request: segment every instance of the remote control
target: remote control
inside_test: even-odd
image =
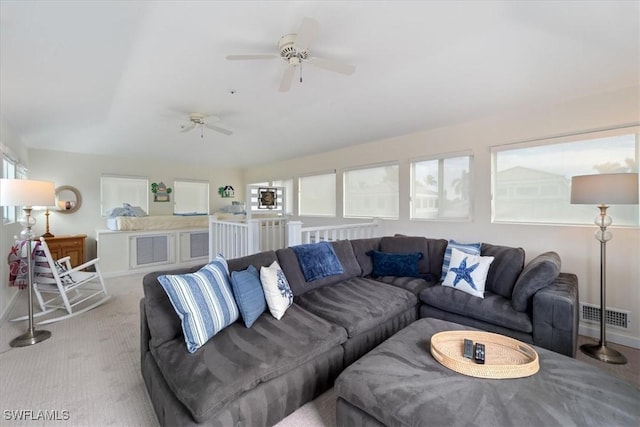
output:
[[[476,343],[475,346],[475,356],[474,356],[476,363],[480,364],[484,364],[485,362],[485,345],[481,343]]]
[[[472,359],[474,358],[473,349],[473,341],[469,339],[464,339],[463,352],[463,357],[465,358]]]

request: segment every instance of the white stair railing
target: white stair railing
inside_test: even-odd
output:
[[[237,258],[267,250],[275,250],[289,246],[326,241],[379,237],[381,233],[381,223],[377,221],[365,223],[323,226],[309,227],[303,228],[301,221],[291,221],[281,218],[252,219],[247,222],[218,220],[215,216],[211,216],[209,226],[209,257],[211,261],[220,253],[227,259]]]
[[[213,260],[218,254],[222,254],[226,259],[238,258],[249,254],[250,246],[249,228],[248,223],[227,221],[219,221],[215,216],[211,216],[209,226],[209,259]]]
[[[310,227],[302,228],[302,222],[298,221],[288,221],[288,237],[287,246],[292,246],[302,244],[314,243],[324,241],[330,241],[376,237],[380,236],[381,230],[381,224],[377,221],[366,223],[325,226]]]
[[[214,215],[210,219],[209,235],[210,239],[209,255],[211,260],[220,253],[227,259],[240,257],[263,251],[284,248],[286,244],[287,220],[282,218],[266,218],[252,219],[247,222],[218,220]]]

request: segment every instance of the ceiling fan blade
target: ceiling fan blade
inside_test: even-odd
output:
[[[290,89],[293,79],[296,66],[288,66],[283,75],[282,78],[279,90],[281,92],[286,92]]]
[[[208,124],[204,124],[206,127],[213,130],[226,135],[232,135],[233,133],[233,132],[223,128],[213,125]]]
[[[316,38],[319,31],[319,24],[316,20],[311,18],[305,17],[302,22],[301,26],[296,36],[295,43],[296,47],[300,49],[309,49],[314,42]]]
[[[278,56],[274,54],[248,54],[244,55],[227,55],[226,58],[228,60],[247,60],[264,59],[268,59],[277,58]]]
[[[187,132],[195,128],[196,124],[194,122],[190,122],[192,123],[186,124],[181,125],[181,132]]]
[[[348,75],[352,74],[355,70],[355,66],[341,62],[323,58],[313,57],[306,61],[310,64],[320,68],[339,73]]]

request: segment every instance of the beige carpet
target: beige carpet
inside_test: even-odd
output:
[[[141,274],[106,280],[112,298],[107,303],[91,311],[67,320],[37,328],[52,331],[53,337],[32,347],[10,348],[9,341],[26,331],[26,322],[4,322],[0,328],[0,426],[23,426],[61,425],[70,426],[158,426],[140,373],[139,334],[139,315],[138,302],[142,295]],[[335,425],[335,392],[330,390],[281,421],[278,427],[319,427]],[[640,351],[616,346],[622,350],[631,362],[622,366],[606,365],[592,359],[587,361],[595,366],[603,367],[640,385],[639,365]],[[26,293],[22,292],[9,317],[16,317],[27,313]],[[579,358],[585,360],[590,359],[580,353]],[[54,418],[58,421],[46,421],[45,418]],[[23,416],[22,421],[14,419]]]

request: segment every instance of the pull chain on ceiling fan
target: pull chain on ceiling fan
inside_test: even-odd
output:
[[[287,34],[281,37],[278,43],[279,55],[269,54],[229,55],[225,59],[232,60],[247,60],[281,58],[286,61],[288,65],[283,74],[280,85],[279,91],[284,92],[289,91],[294,76],[295,68],[300,66],[300,82],[302,82],[302,63],[308,63],[322,69],[347,75],[352,74],[355,70],[354,66],[330,59],[315,57],[310,56],[309,48],[314,42],[319,31],[319,23],[314,19],[305,17],[302,23],[299,31],[295,34]]]
[[[220,133],[227,135],[232,135],[233,132],[218,126],[208,123],[203,119],[209,118],[214,122],[220,121],[220,119],[214,116],[209,116],[202,113],[192,112],[189,115],[189,124],[185,124],[181,125],[181,132],[188,132],[195,128],[195,127],[199,127],[201,131],[201,138],[205,137],[204,136],[204,127],[206,127]]]

